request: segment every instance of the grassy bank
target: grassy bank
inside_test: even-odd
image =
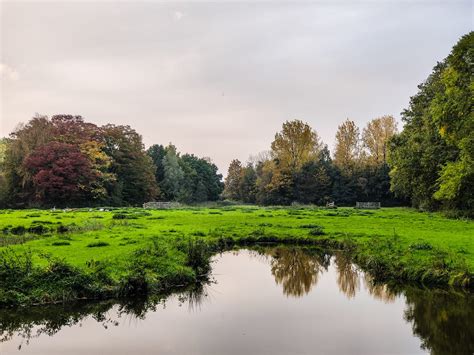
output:
[[[209,269],[209,256],[216,252],[239,245],[267,242],[310,244],[346,249],[361,266],[383,281],[414,282],[436,285],[472,288],[474,283],[474,225],[472,221],[447,219],[438,214],[417,212],[411,209],[397,208],[365,211],[348,208],[331,209],[293,208],[263,208],[243,206],[217,208],[191,208],[160,211],[137,209],[54,211],[29,210],[17,211],[5,210],[0,212],[0,228],[3,232],[0,239],[0,306],[54,302],[82,298],[123,297],[164,290],[189,284],[206,275]]]

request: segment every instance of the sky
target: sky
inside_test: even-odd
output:
[[[269,149],[272,140],[284,121],[296,118],[308,122],[332,150],[337,127],[347,118],[354,120],[361,129],[373,118],[389,114],[400,120],[400,112],[408,106],[409,98],[417,92],[417,85],[427,78],[436,62],[446,57],[459,38],[473,29],[473,1],[293,1],[216,1],[212,2],[100,1],[25,2],[0,0],[0,137],[6,136],[22,122],[26,122],[37,113],[42,115],[67,114],[82,115],[86,120],[100,125],[108,123],[130,125],[142,135],[146,146],[157,143],[167,145],[170,141],[182,152],[210,158],[224,174],[231,160],[237,158],[244,162],[252,155]]]

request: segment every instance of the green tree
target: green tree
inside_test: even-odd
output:
[[[446,59],[435,66],[432,73],[423,84],[419,85],[419,92],[411,98],[409,108],[401,114],[405,124],[403,131],[392,140],[389,162],[391,166],[391,187],[393,191],[410,199],[414,206],[431,209],[440,207],[459,210],[468,215],[474,215],[474,163],[474,120],[472,107],[473,103],[473,43],[474,33],[472,32],[460,39]]]
[[[157,180],[158,185],[160,185],[164,178],[164,174],[163,159],[164,158],[166,154],[166,150],[164,146],[162,145],[155,144],[153,145],[147,149],[147,153],[150,157],[151,158],[153,163],[156,167],[155,176],[156,182]]]
[[[182,188],[184,180],[184,173],[179,163],[179,156],[175,146],[171,144],[166,148],[166,154],[162,161],[164,172],[164,177],[161,185],[163,194],[166,200],[172,201],[173,200],[177,200],[180,195]]]
[[[111,187],[110,196],[110,202],[119,205],[139,205],[147,201],[155,199],[159,194],[159,190],[155,178],[155,167],[150,157],[146,154],[141,136],[129,126],[119,126],[108,124],[102,128],[104,143],[104,151],[112,160],[110,171],[116,176],[117,182]]]
[[[242,168],[241,173],[241,177],[239,183],[239,194],[242,201],[246,203],[255,203],[256,201],[257,188],[256,187],[257,178],[257,174],[255,169],[252,164],[248,163],[247,166]]]

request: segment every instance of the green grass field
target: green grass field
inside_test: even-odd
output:
[[[345,249],[351,252],[356,262],[383,281],[414,281],[428,284],[465,286],[472,287],[474,270],[474,221],[448,219],[437,213],[423,213],[405,208],[388,208],[377,210],[358,210],[350,208],[331,209],[295,207],[290,208],[239,206],[217,208],[187,208],[171,210],[116,209],[109,211],[82,209],[72,211],[28,210],[15,211],[7,210],[0,211],[0,229],[3,233],[0,239],[0,276],[3,282],[0,288],[0,304],[38,303],[83,297],[106,297],[132,293],[151,286],[163,289],[188,283],[206,271],[210,254],[236,245],[269,242],[316,244]]]

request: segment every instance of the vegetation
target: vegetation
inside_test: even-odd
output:
[[[461,354],[474,352],[472,341],[474,337],[474,329],[471,325],[474,314],[474,297],[460,292],[449,292],[438,289],[431,290],[414,287],[391,287],[387,285],[374,283],[366,273],[363,278],[364,286],[374,298],[387,303],[393,302],[402,295],[406,300],[404,319],[412,325],[413,333],[421,339],[423,349],[428,350],[433,354]],[[147,313],[166,306],[169,300],[166,296],[157,294],[144,298],[120,300],[118,305],[116,300],[108,300],[96,302],[76,302],[38,307],[28,307],[24,309],[0,309],[0,341],[8,341],[18,335],[24,340],[23,344],[43,335],[53,336],[63,328],[79,325],[89,316],[102,325],[106,329],[110,326],[117,326],[129,318],[144,320]],[[361,274],[346,257],[344,253],[336,253],[333,258],[319,248],[286,246],[282,247],[269,246],[253,248],[251,254],[259,258],[265,258],[269,263],[275,282],[281,286],[283,294],[289,297],[302,297],[313,288],[317,288],[319,279],[328,269],[331,263],[335,264],[336,277],[339,290],[349,299],[355,297],[361,287]],[[178,291],[175,299],[181,304],[187,303],[190,308],[198,308],[207,301],[207,284],[199,284],[192,288]]]
[[[187,208],[171,210],[113,209],[104,212],[99,209],[59,210],[3,210],[0,219],[0,227],[2,231],[0,253],[0,305],[5,306],[54,302],[83,298],[110,298],[157,292],[192,283],[209,272],[209,258],[213,253],[240,245],[264,243],[312,244],[349,251],[352,258],[364,268],[370,271],[377,280],[425,283],[430,285],[472,287],[474,283],[474,233],[473,222],[469,220],[450,220],[437,213],[422,213],[403,208],[395,208],[367,211],[348,208],[328,209],[304,207],[284,208],[280,207],[262,208],[246,206],[228,206],[216,208]],[[117,219],[118,215],[127,217]]]
[[[149,150],[145,151],[141,136],[129,126],[118,126],[110,124],[100,127],[85,121],[81,116],[57,115],[49,119],[43,116],[37,116],[11,134],[10,139],[0,140],[0,206],[17,208],[34,207],[67,207],[108,205],[117,206],[136,206],[148,201],[157,199],[176,200],[186,202],[199,202],[218,199],[223,187],[221,181],[222,176],[217,173],[217,167],[207,159],[201,159],[189,154],[180,157],[175,147],[152,146]]]
[[[454,47],[450,55],[435,66],[432,73],[423,84],[419,85],[419,92],[411,98],[409,108],[402,113],[402,118],[405,124],[403,131],[392,140],[390,164],[392,189],[399,195],[409,198],[415,207],[431,210],[442,208],[470,216],[474,216],[474,127],[473,94],[474,31],[463,37]]]
[[[254,162],[250,162],[244,167],[240,161],[234,159],[229,166],[223,194],[225,198],[264,205],[288,205],[294,202],[298,203],[323,205],[334,201],[339,205],[354,205],[356,201],[380,201],[386,206],[403,204],[403,199],[396,199],[390,188],[389,167],[387,163],[387,152],[389,141],[396,131],[395,119],[389,115],[368,122],[361,139],[357,125],[349,119],[340,125],[336,135],[336,147],[333,160],[326,145],[321,143],[316,132],[307,124],[299,120],[288,121],[283,124],[282,131],[276,134],[269,153],[262,156]]]

